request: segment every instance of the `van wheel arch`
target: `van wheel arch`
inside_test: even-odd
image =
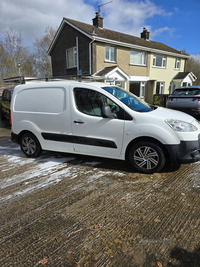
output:
[[[17,143],[20,144],[20,140],[23,135],[27,133],[33,134],[35,136],[32,132],[27,130],[24,130],[18,134],[17,137]]]
[[[156,139],[149,137],[147,137],[143,136],[145,137],[140,137],[133,140],[129,143],[126,149],[125,156],[125,160],[129,160],[129,157],[130,151],[133,146],[134,145],[139,142],[150,142],[155,144],[159,146],[163,151],[167,160],[168,159],[170,158],[167,150],[163,144],[159,141]]]

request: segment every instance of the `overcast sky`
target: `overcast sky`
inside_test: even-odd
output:
[[[110,29],[130,34],[139,37],[144,26],[150,31],[150,39],[156,41],[161,42],[174,48],[180,50],[184,49],[190,54],[200,54],[200,34],[199,30],[200,22],[200,0],[113,0],[112,2],[101,7],[101,15],[104,19],[104,28]],[[5,31],[10,28],[21,33],[24,40],[24,45],[30,48],[35,40],[35,38],[39,38],[44,35],[45,27],[50,26],[57,29],[64,17],[73,19],[87,23],[92,24],[92,20],[95,16],[95,12],[98,11],[98,4],[103,4],[112,1],[110,0],[58,0],[0,0],[0,39]]]

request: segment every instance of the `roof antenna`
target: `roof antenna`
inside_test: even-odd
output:
[[[110,3],[114,1],[112,1],[99,5],[98,6],[98,14],[99,16],[101,11],[100,7],[102,6]]]

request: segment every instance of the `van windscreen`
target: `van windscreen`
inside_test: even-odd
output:
[[[152,110],[149,104],[148,104],[135,95],[130,92],[123,89],[119,87],[115,86],[107,86],[101,88],[108,92],[114,96],[131,109],[138,112],[148,112]]]

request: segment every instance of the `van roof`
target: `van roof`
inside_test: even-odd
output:
[[[28,88],[37,88],[42,87],[65,86],[71,84],[76,84],[81,86],[81,83],[83,85],[89,84],[97,87],[108,86],[109,84],[101,82],[87,81],[82,81],[66,80],[61,80],[57,81],[52,81],[36,83],[24,84],[18,85],[15,87],[16,89],[21,88],[19,89]],[[111,84],[110,86],[112,86]]]

